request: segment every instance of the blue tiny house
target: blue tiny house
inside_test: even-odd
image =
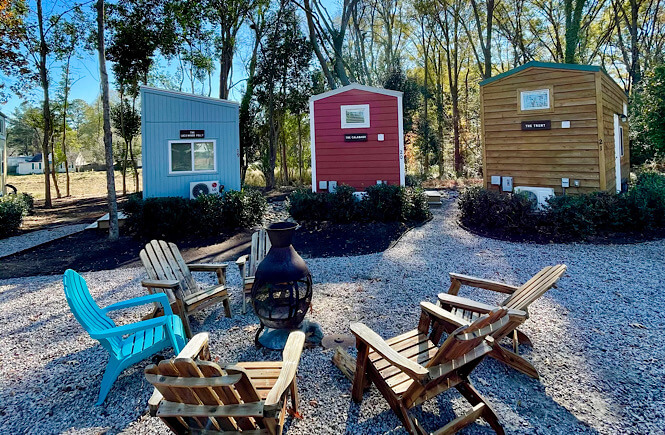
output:
[[[211,193],[223,185],[224,190],[240,190],[239,129],[239,107],[237,103],[225,100],[143,86],[141,92],[143,191],[143,198],[177,196],[189,198],[209,188]]]

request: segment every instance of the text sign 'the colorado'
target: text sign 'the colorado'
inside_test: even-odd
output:
[[[544,120],[542,121],[521,121],[521,130],[525,131],[542,130],[551,130],[551,120]]]
[[[355,134],[345,134],[344,137],[345,142],[366,142],[367,140],[367,134],[365,133],[359,133]]]

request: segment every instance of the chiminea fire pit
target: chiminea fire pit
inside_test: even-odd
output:
[[[269,225],[266,229],[272,245],[269,251],[256,270],[255,277],[251,292],[252,303],[256,314],[262,324],[257,332],[255,340],[257,344],[274,349],[283,348],[289,331],[305,327],[303,320],[311,304],[312,294],[312,278],[306,264],[293,247],[291,243],[297,224],[289,222],[280,222]],[[270,329],[263,332],[266,327]]]

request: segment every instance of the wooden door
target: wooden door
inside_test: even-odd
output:
[[[622,174],[621,169],[621,158],[623,154],[623,128],[621,125],[620,117],[618,114],[614,114],[614,135],[615,157],[615,169],[616,191],[617,193],[622,191],[621,190]]]

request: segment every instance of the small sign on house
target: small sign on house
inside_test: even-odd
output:
[[[180,130],[180,138],[183,139],[201,138],[205,138],[205,130]]]
[[[367,142],[367,136],[366,132],[361,134],[345,134],[344,137],[345,142]]]
[[[551,120],[543,120],[541,121],[521,121],[521,129],[524,131],[548,130],[551,130]]]

